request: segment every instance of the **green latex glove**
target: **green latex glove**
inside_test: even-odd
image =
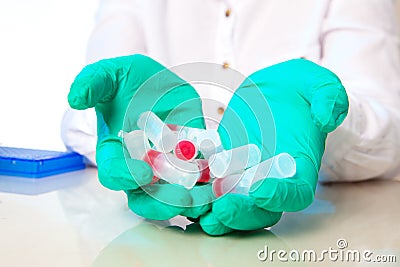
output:
[[[285,179],[269,178],[254,184],[250,190],[249,196],[240,195],[231,193],[225,195],[213,203],[212,211],[201,217],[200,223],[204,231],[212,235],[220,235],[235,230],[251,230],[268,227],[278,222],[283,211],[298,211],[304,209],[313,202],[320,165],[324,150],[327,133],[334,130],[346,117],[348,109],[348,99],[344,88],[338,78],[330,71],[304,59],[296,59],[272,66],[253,73],[238,89],[232,98],[221,122],[219,130],[225,149],[233,148],[250,143],[256,144],[262,151],[262,160],[266,159],[283,152],[291,154],[296,159],[296,173],[294,177]],[[276,140],[276,147],[271,147],[271,140]],[[265,106],[265,101],[269,103],[270,113]]]
[[[76,78],[71,87],[68,100],[71,107],[77,109],[95,108],[97,116],[98,136],[96,160],[98,167],[98,174],[100,181],[104,186],[113,190],[125,190],[128,196],[128,205],[136,213],[146,218],[160,220],[168,219],[182,213],[197,217],[209,209],[209,205],[203,205],[203,199],[210,198],[211,190],[206,188],[187,190],[181,186],[169,184],[147,186],[152,180],[153,174],[149,165],[143,161],[130,159],[121,139],[117,133],[122,129],[129,131],[138,129],[136,123],[140,114],[145,111],[151,110],[167,123],[200,128],[205,128],[200,99],[193,87],[155,61],[145,56],[139,55],[102,60],[96,63],[86,66]],[[148,190],[151,194],[144,192],[140,186]],[[197,193],[201,191],[201,196]]]

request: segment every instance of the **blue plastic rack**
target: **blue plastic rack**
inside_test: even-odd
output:
[[[72,152],[64,152],[32,149],[9,147],[0,147],[0,175],[17,176],[31,178],[38,178],[83,169],[85,168],[84,157],[78,153]]]

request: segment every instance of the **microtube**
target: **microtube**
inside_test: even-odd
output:
[[[201,135],[202,132],[207,131],[204,129],[196,128],[184,126],[178,126],[177,125],[176,130],[178,134],[178,138],[179,140],[186,139],[195,141],[198,136]]]
[[[122,137],[124,141],[126,149],[128,150],[129,154],[132,159],[143,160],[147,154],[150,150],[151,149],[150,144],[147,138],[142,130],[136,130],[126,133],[127,132],[122,132]],[[160,179],[154,175],[151,184],[155,183]]]
[[[174,129],[177,133],[177,140],[189,140],[195,144],[198,148],[198,149],[205,159],[209,159],[211,155],[223,151],[222,143],[218,134],[217,130],[213,129],[205,129],[195,128],[183,126],[169,125],[169,127]]]
[[[150,145],[144,131],[140,130],[135,130],[130,132],[129,132],[122,135],[125,145],[129,153],[131,158],[140,160],[143,159],[147,152],[150,148]]]
[[[142,113],[139,118],[137,122],[138,127],[143,130],[148,139],[154,144],[156,150],[161,151],[165,153],[172,151],[176,144],[177,136],[157,115],[150,111]]]
[[[161,179],[166,181],[172,184],[178,184],[190,189],[195,185],[197,181],[200,177],[199,165],[193,162],[186,161],[179,159],[170,153],[164,153],[157,151],[153,150],[149,150],[147,154],[144,159],[152,168],[155,175]]]
[[[225,150],[221,152],[211,155],[209,159],[209,167],[212,175],[218,178],[222,178],[234,173],[240,172],[259,163],[261,160],[261,153],[259,149],[256,145],[252,144],[246,145],[229,150]]]
[[[186,139],[183,139],[178,141],[174,149],[174,153],[176,157],[183,160],[190,161],[194,160],[197,156],[199,152],[196,144],[190,140]]]
[[[248,195],[251,186],[257,182],[257,181],[269,178],[288,178],[294,176],[296,172],[296,167],[295,160],[290,154],[286,153],[281,153],[254,166],[248,169],[242,173],[233,174],[228,176],[221,179],[217,179],[213,181],[213,191],[215,196],[218,197],[225,194],[229,192],[234,193],[245,195]]]
[[[212,184],[212,188],[213,192],[216,197],[219,197],[228,193],[237,193],[235,190],[240,180],[244,174],[240,173],[236,173],[220,179],[215,179]]]
[[[218,134],[217,130],[212,129],[208,129],[201,132],[197,135],[195,140],[199,148],[199,150],[205,159],[209,159],[212,155],[221,152],[223,149],[222,143]]]

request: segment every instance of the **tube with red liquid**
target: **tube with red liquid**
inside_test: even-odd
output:
[[[170,153],[164,153],[154,150],[149,150],[143,160],[148,163],[152,168],[155,175],[160,178],[172,184],[178,184],[190,189],[196,184],[201,175],[198,164],[180,159],[176,157]]]

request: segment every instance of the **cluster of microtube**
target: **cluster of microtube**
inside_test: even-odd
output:
[[[164,182],[181,185],[189,190],[199,183],[212,183],[213,191],[216,197],[222,196],[228,192],[247,195],[251,186],[256,182],[269,177],[280,178],[292,177],[296,171],[295,160],[288,153],[282,153],[261,162],[261,151],[255,144],[249,144],[228,150],[224,150],[217,130],[192,128],[190,127],[166,124],[150,110],[141,114],[137,122],[139,130],[123,133],[124,144],[131,158],[146,161],[151,167],[154,174],[153,183]]]

